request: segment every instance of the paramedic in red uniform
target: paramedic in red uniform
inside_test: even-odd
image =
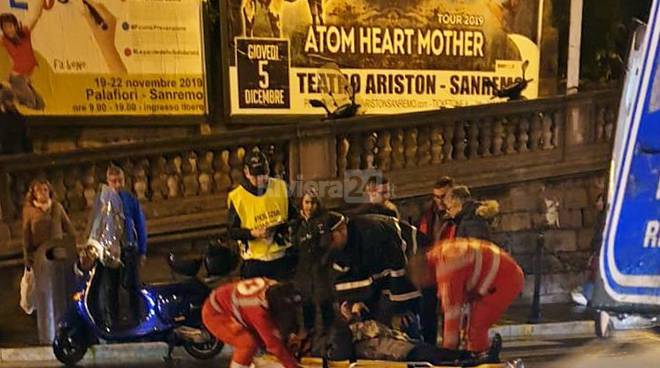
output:
[[[435,280],[444,317],[443,348],[459,349],[461,320],[464,314],[462,308],[467,304],[469,315],[466,326],[467,350],[478,353],[485,352],[489,347],[488,330],[500,317],[523,289],[524,275],[520,267],[510,255],[491,242],[472,238],[459,238],[437,242],[425,255],[418,256],[411,262],[410,271],[414,283],[418,285],[427,285]]]
[[[281,283],[265,278],[252,278],[224,285],[214,290],[204,304],[202,312],[203,323],[216,338],[233,347],[233,353],[230,368],[249,368],[259,347],[264,346],[268,352],[278,358],[285,368],[292,368],[300,366],[287,345],[287,341],[300,341],[298,335],[297,312],[300,306],[301,297],[290,283]]]

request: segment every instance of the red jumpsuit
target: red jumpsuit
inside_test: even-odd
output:
[[[469,302],[469,322],[467,326],[467,350],[481,352],[489,348],[488,330],[500,317],[522,290],[524,281],[524,273],[511,256],[492,243],[474,238],[460,238],[438,242],[427,254],[427,261],[431,271],[435,274],[438,292],[438,297],[441,301],[444,318],[443,347],[451,349],[458,349],[463,305]]]
[[[266,350],[277,357],[286,368],[292,368],[300,366],[285,345],[277,327],[270,317],[265,295],[266,290],[276,282],[265,278],[252,278],[224,285],[214,290],[204,304],[202,311],[202,320],[207,329],[217,338],[234,348],[232,359],[232,364],[237,363],[243,366],[250,366],[254,356],[260,346],[265,346]]]

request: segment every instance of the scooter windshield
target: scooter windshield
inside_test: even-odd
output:
[[[93,209],[87,244],[95,249],[97,255],[100,262],[106,267],[115,268],[119,267],[121,263],[120,259],[121,247],[125,234],[123,208],[121,198],[117,192],[113,190],[107,185],[103,185],[97,198]]]

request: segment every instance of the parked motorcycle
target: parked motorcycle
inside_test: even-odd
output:
[[[52,345],[54,353],[58,360],[67,365],[74,365],[84,357],[89,346],[97,344],[102,340],[109,343],[144,342],[164,341],[169,345],[168,360],[174,346],[183,346],[187,353],[198,359],[209,359],[219,354],[223,347],[223,343],[219,341],[205,329],[201,320],[201,307],[211,290],[204,281],[196,277],[203,261],[201,258],[189,260],[178,259],[174,254],[169,254],[168,263],[174,272],[188,276],[184,281],[170,283],[147,285],[139,289],[139,318],[128,325],[120,323],[105,324],[101,305],[100,290],[109,279],[102,276],[102,267],[125,267],[113,249],[114,242],[121,238],[123,229],[123,220],[120,206],[121,200],[109,188],[104,187],[101,193],[100,200],[101,205],[95,211],[94,220],[86,252],[96,257],[96,263],[88,272],[80,272],[81,280],[73,296],[74,303],[58,324],[55,338]],[[230,263],[232,252],[225,248],[206,255],[204,259],[209,276],[223,276],[232,268],[226,265]],[[219,264],[223,267],[213,266]]]
[[[525,72],[529,65],[529,61],[525,60],[522,64],[522,78],[516,78],[515,82],[506,86],[499,90],[489,79],[487,82],[495,92],[493,98],[499,97],[500,98],[506,98],[508,101],[523,100],[527,99],[521,94],[534,79],[529,79],[529,80],[525,78]]]
[[[323,108],[326,112],[325,120],[332,120],[352,117],[356,115],[361,106],[356,103],[355,95],[356,89],[352,82],[349,81],[345,74],[341,71],[336,63],[331,62],[323,65],[319,70],[319,89],[323,95],[323,99],[313,99],[308,102],[314,107]]]

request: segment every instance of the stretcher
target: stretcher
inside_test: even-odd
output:
[[[332,361],[328,362],[328,368],[452,368],[461,367],[456,365],[448,366],[439,366],[433,365],[427,362],[414,362],[371,360],[358,360],[357,362],[341,361]],[[255,367],[260,368],[277,368],[281,367],[279,361],[273,356],[267,354],[255,359]],[[479,365],[473,368],[524,368],[522,361],[518,359],[513,361],[505,362],[494,364],[485,364]],[[304,357],[301,362],[301,366],[307,368],[323,368],[323,362],[321,358],[308,357]]]

